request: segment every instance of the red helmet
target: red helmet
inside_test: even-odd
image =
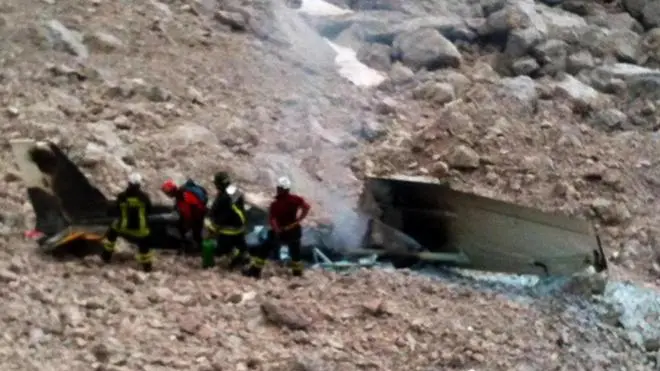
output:
[[[164,193],[170,195],[177,191],[178,187],[175,181],[171,179],[168,179],[162,184],[161,189]]]

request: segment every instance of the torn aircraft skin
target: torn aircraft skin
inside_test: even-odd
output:
[[[599,272],[607,269],[607,261],[599,239],[592,225],[587,221],[558,214],[542,212],[538,210],[453,190],[449,186],[419,178],[367,178],[360,207],[370,215],[404,234],[412,237],[427,250],[420,258],[441,264],[494,272],[541,275],[570,275],[592,266]]]
[[[355,263],[370,265],[376,262],[392,262],[396,268],[413,267],[420,261],[434,264],[456,266],[481,270],[511,273],[545,275],[568,275],[593,265],[598,272],[607,269],[607,263],[598,238],[591,225],[587,222],[452,190],[447,186],[417,179],[367,178],[356,217],[366,220],[366,228],[351,232],[362,238],[360,244],[349,249],[333,238],[333,227],[305,228],[303,234],[303,260],[324,267],[348,266]],[[88,179],[60,148],[52,143],[23,139],[11,141],[12,150],[36,215],[36,229],[43,236],[37,240],[41,252],[57,257],[81,257],[102,252],[100,241],[107,227],[117,215],[111,215],[111,202]],[[153,235],[157,238],[155,249],[176,251],[187,241],[174,226],[178,218],[171,205],[156,204],[151,218]],[[261,245],[266,231],[267,215],[254,194],[245,194],[249,233],[246,239],[252,249]],[[370,254],[371,259],[356,259]],[[336,263],[348,259],[353,263]],[[277,253],[271,258],[281,259]]]

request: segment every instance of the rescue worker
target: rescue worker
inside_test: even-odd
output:
[[[168,179],[161,185],[161,191],[174,200],[175,204],[175,209],[179,216],[179,221],[178,228],[182,238],[190,231],[192,235],[193,244],[193,249],[201,250],[203,239],[204,218],[207,212],[207,200],[206,191],[202,187],[191,180],[189,180],[180,187],[174,180]],[[179,253],[186,252],[186,244]]]
[[[289,178],[285,177],[280,177],[277,182],[276,195],[268,210],[270,229],[265,243],[253,257],[249,266],[243,273],[244,275],[259,278],[262,270],[265,265],[267,257],[279,248],[282,244],[287,245],[291,259],[292,274],[295,276],[302,276],[304,268],[304,264],[301,257],[301,250],[302,228],[300,223],[306,218],[311,208],[304,198],[290,192],[291,182]]]
[[[137,245],[138,251],[136,255],[136,259],[141,265],[144,271],[149,272],[152,270],[153,260],[153,253],[151,250],[150,225],[149,227],[148,217],[151,211],[152,205],[150,198],[141,188],[142,182],[142,177],[139,173],[134,173],[129,176],[127,188],[117,195],[115,202],[115,210],[119,218],[113,222],[107,231],[102,242],[104,249],[102,253],[102,259],[105,263],[109,263],[115,250],[116,238],[121,237],[131,243]]]
[[[216,237],[216,247],[218,255],[225,257],[229,257],[229,269],[234,269],[246,263],[249,259],[248,250],[246,240],[246,221],[244,199],[242,194],[235,185],[231,184],[231,180],[227,172],[222,171],[215,174],[213,181],[217,191],[216,197],[210,209],[209,216],[209,222],[207,226],[211,234]],[[211,266],[215,264],[214,261]]]

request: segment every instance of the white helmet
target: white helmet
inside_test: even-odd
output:
[[[129,184],[134,185],[141,185],[143,180],[142,175],[138,173],[132,173],[129,175],[128,182]]]
[[[288,177],[284,176],[281,177],[277,179],[277,187],[280,188],[288,190],[290,190],[291,186],[291,181]]]

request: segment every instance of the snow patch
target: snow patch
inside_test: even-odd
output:
[[[356,51],[350,48],[337,45],[333,43],[328,39],[324,39],[332,48],[337,54],[335,58],[335,64],[337,65],[339,74],[350,81],[357,86],[366,87],[373,87],[382,83],[386,78],[384,74],[376,70],[369,67],[358,60]],[[353,13],[353,11],[341,8],[321,0],[303,0],[298,12],[314,16],[335,16]]]
[[[353,83],[358,86],[362,86],[366,87],[377,86],[385,80],[385,76],[380,72],[371,68],[360,62],[357,58],[357,53],[350,48],[337,45],[333,43],[329,40],[325,39],[326,41],[337,53],[335,61],[339,69],[339,74]]]
[[[332,16],[348,14],[353,13],[353,11],[346,9],[344,9],[329,3],[322,0],[303,0],[298,12],[303,13],[314,16]]]

